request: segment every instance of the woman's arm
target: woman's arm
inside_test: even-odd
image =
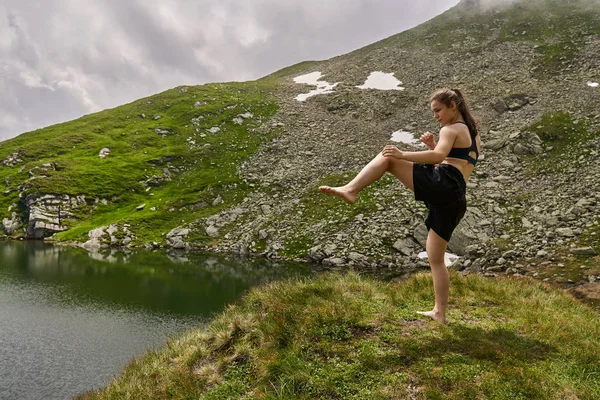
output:
[[[404,152],[399,150],[396,146],[390,145],[385,147],[382,153],[383,157],[391,157],[419,163],[430,164],[437,164],[442,162],[446,157],[453,146],[456,135],[454,131],[451,128],[445,127],[440,130],[439,141],[433,150],[429,150],[416,152]]]

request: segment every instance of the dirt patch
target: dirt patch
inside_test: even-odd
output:
[[[567,291],[583,301],[592,305],[596,308],[600,308],[600,282],[596,282],[575,286]]]

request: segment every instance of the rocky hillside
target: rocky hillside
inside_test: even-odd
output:
[[[87,247],[112,246],[170,247],[259,254],[274,258],[308,259],[331,265],[348,265],[406,270],[425,265],[417,256],[423,247],[425,209],[389,175],[363,192],[354,206],[318,194],[318,185],[345,183],[389,142],[393,131],[404,130],[419,136],[422,132],[439,130],[427,104],[430,93],[441,86],[458,87],[465,91],[479,120],[485,152],[469,184],[469,211],[449,247],[462,256],[454,268],[491,273],[538,274],[544,278],[578,282],[599,280],[600,126],[600,46],[600,1],[558,1],[552,0],[516,1],[493,7],[484,2],[463,0],[459,5],[424,24],[348,54],[325,61],[301,63],[254,82],[180,88],[72,122],[25,134],[0,145],[0,175],[7,187],[0,201],[3,230],[7,236],[85,242]],[[319,71],[328,83],[338,83],[331,93],[297,101],[296,96],[315,88],[294,82],[293,77]],[[373,71],[393,73],[405,90],[358,89]]]

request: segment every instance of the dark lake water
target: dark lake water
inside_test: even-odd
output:
[[[270,281],[312,275],[309,265],[275,262],[259,259],[248,259],[202,254],[173,254],[146,251],[89,253],[82,249],[57,246],[41,242],[0,241],[0,399],[64,399],[103,386],[135,356],[143,355],[146,350],[163,346],[168,338],[187,330],[204,326],[209,319],[226,305],[236,301],[251,287]]]

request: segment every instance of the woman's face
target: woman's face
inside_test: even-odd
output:
[[[456,107],[453,101],[451,104],[451,107],[448,107],[442,103],[434,99],[431,103],[431,110],[433,111],[434,117],[440,124],[442,126],[453,123],[457,120],[457,114]]]

